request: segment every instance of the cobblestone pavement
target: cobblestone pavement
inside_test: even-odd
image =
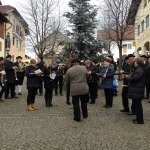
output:
[[[120,92],[119,88],[119,96],[114,97],[114,104],[112,108],[109,109],[101,107],[104,105],[104,95],[103,90],[99,89],[99,96],[94,105],[88,104],[89,116],[87,119],[82,119],[81,123],[73,121],[73,112],[72,105],[66,105],[65,92],[64,90],[64,96],[57,96],[53,97],[53,103],[54,107],[50,108],[45,107],[44,100],[44,96],[36,96],[36,104],[39,110],[31,112],[26,111],[26,102],[27,90],[24,84],[23,95],[17,99],[5,100],[5,102],[0,104],[0,150],[132,150],[136,149],[141,150],[150,150],[150,104],[147,103],[147,100],[143,100],[144,116],[145,125],[137,125],[133,124],[131,120],[135,117],[133,116],[127,116],[127,114],[119,111],[122,107]]]

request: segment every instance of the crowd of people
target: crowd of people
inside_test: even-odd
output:
[[[52,107],[53,92],[55,93],[54,96],[63,95],[63,80],[65,75],[65,80],[67,88],[66,91],[66,103],[69,105],[73,104],[74,114],[74,121],[81,121],[81,115],[79,102],[81,99],[81,106],[83,118],[87,118],[88,114],[87,103],[95,104],[98,97],[98,81],[101,77],[101,86],[104,90],[105,98],[105,105],[102,107],[109,108],[113,107],[113,94],[112,90],[114,85],[113,84],[115,73],[117,69],[116,63],[113,61],[113,57],[109,56],[103,60],[103,66],[101,70],[99,68],[96,64],[96,60],[89,60],[85,61],[85,65],[81,65],[80,60],[71,58],[70,57],[65,65],[59,56],[54,63],[50,58],[44,61],[42,56],[38,56],[37,62],[34,58],[30,60],[30,64],[28,66],[22,62],[22,57],[20,56],[16,57],[16,61],[14,64],[11,60],[11,55],[7,55],[5,61],[3,57],[0,57],[0,76],[1,78],[0,83],[1,87],[0,96],[0,102],[4,102],[2,98],[5,92],[4,99],[18,98],[19,95],[22,95],[22,87],[25,75],[27,78],[27,88],[28,92],[27,99],[27,110],[32,111],[39,109],[35,105],[35,99],[36,95],[42,96],[44,91],[45,105],[47,107]],[[133,54],[129,54],[125,59],[120,74],[124,76],[122,88],[122,99],[123,109],[120,110],[120,112],[128,112],[128,115],[136,115],[136,118],[131,121],[136,124],[144,124],[142,102],[143,98],[149,99],[150,85],[150,58],[147,58],[147,56],[143,55],[137,58]],[[130,111],[128,98],[132,99],[131,111]],[[146,88],[146,96],[144,97],[145,90]],[[45,89],[43,91],[43,82]],[[70,97],[72,97],[72,102],[70,101]]]

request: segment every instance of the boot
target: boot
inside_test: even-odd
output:
[[[38,110],[38,108],[33,104],[31,104],[31,106],[34,110]]]
[[[32,111],[36,110],[32,108],[31,105],[27,105],[27,110]]]
[[[49,102],[49,98],[48,97],[50,96],[46,94],[45,97],[45,101],[46,107],[50,107]]]
[[[49,96],[49,106],[52,107],[53,107],[52,102],[52,96]]]

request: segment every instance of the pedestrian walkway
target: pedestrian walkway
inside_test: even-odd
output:
[[[23,88],[23,94],[17,99],[13,99],[7,100],[6,99],[4,103],[0,103],[0,150],[132,150],[136,149],[141,150],[150,150],[150,105],[147,100],[143,100],[144,116],[145,125],[136,125],[132,123],[133,116],[129,116],[125,113],[122,113],[118,110],[122,109],[121,96],[119,89],[119,96],[114,97],[114,104],[112,108],[107,108],[101,107],[105,104],[103,90],[99,89],[99,96],[94,105],[88,104],[89,117],[86,119],[81,119],[81,122],[76,122],[72,119],[73,117],[73,112],[72,105],[66,105],[65,91],[63,96],[54,96],[53,101],[53,107],[49,108],[45,107],[44,96],[36,96],[36,105],[40,110],[30,112],[26,110],[26,95],[27,97],[26,82]]]

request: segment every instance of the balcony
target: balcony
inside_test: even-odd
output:
[[[16,31],[14,27],[12,32],[13,34],[13,35],[21,41],[23,41],[25,39],[25,35],[21,32],[23,31],[20,31],[16,26]]]

